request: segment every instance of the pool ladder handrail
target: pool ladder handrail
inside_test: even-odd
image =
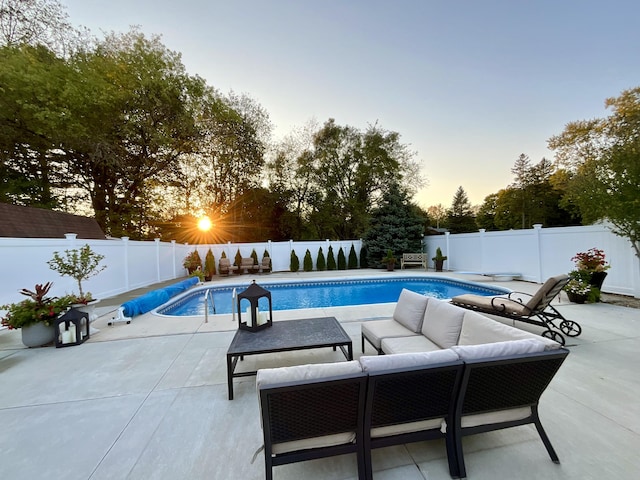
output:
[[[208,288],[205,293],[204,302],[205,322],[203,323],[208,323],[208,319],[209,303],[211,304],[213,310],[213,314],[216,314],[216,310],[215,303],[212,291]]]

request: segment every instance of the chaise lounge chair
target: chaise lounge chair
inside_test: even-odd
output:
[[[218,270],[220,275],[228,275],[233,272],[239,269],[238,268],[237,266],[231,264],[230,260],[227,258],[221,258],[219,261],[219,268]]]
[[[582,330],[578,323],[565,318],[551,305],[551,301],[557,296],[570,279],[567,275],[558,275],[547,280],[534,295],[521,292],[512,292],[505,296],[496,296],[490,297],[471,294],[466,294],[454,297],[450,302],[460,307],[481,312],[487,314],[495,315],[543,327],[542,335],[564,345],[565,341],[563,334],[572,337],[579,336]],[[555,324],[558,319],[560,324]]]

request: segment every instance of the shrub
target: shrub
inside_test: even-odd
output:
[[[240,268],[242,263],[242,256],[240,252],[239,247],[235,256],[234,265]]]
[[[253,261],[254,265],[257,265],[259,263],[258,260],[257,252],[253,249],[250,256],[253,258],[254,262]]]
[[[367,268],[368,266],[368,260],[367,258],[368,254],[367,249],[365,245],[364,244],[361,248],[360,253],[360,268]]]
[[[316,264],[316,268],[318,271],[322,271],[326,270],[326,260],[323,252],[322,247],[320,247],[318,253]]]
[[[216,273],[215,258],[212,252],[211,248],[209,248],[205,257],[204,270],[204,277],[212,278]]]
[[[290,271],[293,272],[298,272],[300,267],[299,259],[298,258],[295,252],[295,250],[292,250],[290,260]]]
[[[309,249],[307,249],[303,260],[303,269],[305,272],[309,272],[313,270],[313,261]]]
[[[339,248],[338,257],[338,270],[346,270],[347,268],[346,261],[346,257],[342,248],[342,247]]]
[[[350,250],[348,260],[348,268],[351,269],[357,269],[358,267],[358,261],[354,246],[352,243]]]
[[[336,264],[335,257],[333,251],[332,246],[329,246],[327,260],[327,270],[331,271],[332,270],[336,270]]]

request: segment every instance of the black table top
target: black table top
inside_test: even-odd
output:
[[[226,354],[237,355],[252,353],[264,353],[314,347],[331,346],[350,343],[351,339],[344,330],[335,317],[316,318],[284,321],[273,322],[271,327],[265,328],[257,332],[253,332],[238,329]]]

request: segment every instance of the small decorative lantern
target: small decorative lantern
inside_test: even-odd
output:
[[[239,329],[247,330],[252,332],[256,332],[272,325],[272,308],[271,293],[258,285],[253,281],[251,285],[241,293],[237,295],[237,301]],[[259,298],[267,297],[269,306],[268,313],[265,311],[260,311],[258,306]],[[241,303],[243,299],[249,300],[250,305],[243,313]]]
[[[54,324],[55,330],[55,344],[56,348],[78,345],[90,338],[89,316],[86,312],[82,312],[73,308],[61,315],[56,319]]]

